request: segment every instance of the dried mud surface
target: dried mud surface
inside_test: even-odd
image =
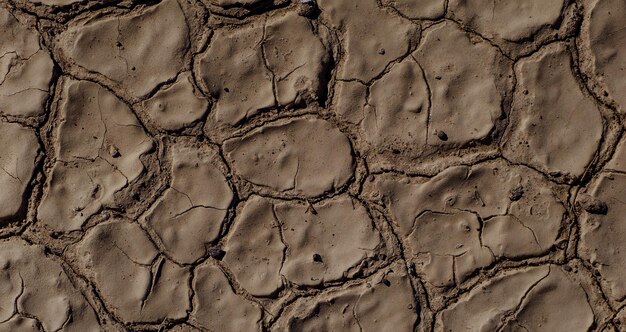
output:
[[[0,331],[626,331],[626,149],[626,3],[622,0],[315,0],[0,0]]]

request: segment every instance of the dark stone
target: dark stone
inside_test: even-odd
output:
[[[608,207],[606,203],[602,201],[587,194],[581,194],[579,201],[584,210],[589,213],[593,214],[606,215],[608,212]]]
[[[208,252],[211,257],[215,259],[220,260],[225,256],[226,252],[220,248],[215,246],[210,248],[209,248]]]
[[[509,195],[509,199],[512,201],[517,201],[523,197],[524,191],[523,187],[520,185],[510,191]]]
[[[448,137],[446,133],[440,130],[436,132],[437,137],[441,140],[443,141],[447,141],[448,139]]]
[[[304,2],[301,0],[299,4],[298,3],[297,11],[298,15],[311,19],[315,19],[319,16],[320,12],[320,11],[315,1],[304,1]]]
[[[414,276],[412,277],[417,277],[416,267],[414,263],[410,263],[408,267],[408,271],[409,275]]]

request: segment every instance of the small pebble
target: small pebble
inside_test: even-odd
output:
[[[412,276],[416,277],[417,275],[416,271],[416,267],[414,263],[410,263],[408,267],[408,273]]]
[[[606,215],[608,212],[608,208],[605,202],[598,200],[594,200],[593,202],[585,207],[585,210],[590,213],[595,214]]]
[[[378,54],[383,55],[384,55],[386,51],[384,51],[386,50],[382,48],[378,50]]]
[[[211,257],[215,259],[220,260],[225,256],[226,252],[220,248],[216,246],[209,248],[208,252]]]
[[[564,265],[562,266],[565,271],[570,272],[572,271],[572,268],[568,265]]]
[[[512,201],[517,201],[523,197],[524,191],[523,187],[520,185],[510,191],[509,195],[509,199]]]
[[[318,262],[322,263],[321,262],[323,261],[321,255],[320,255],[316,253],[316,254],[313,255],[313,261]]]
[[[103,211],[101,215],[104,220],[108,220],[111,217],[110,212],[106,211]]]
[[[608,207],[606,203],[587,194],[582,194],[579,201],[584,210],[589,213],[593,214],[606,215],[608,212]]]
[[[436,132],[436,134],[439,139],[443,141],[447,141],[448,139],[448,137],[446,133],[442,131],[440,131],[440,130]]]
[[[298,15],[311,19],[315,19],[318,16],[320,12],[315,1],[311,0],[300,0],[300,3],[298,4],[297,11]]]
[[[109,154],[112,156],[110,157],[116,158],[120,156],[120,152],[119,151],[116,147],[111,145],[110,147],[109,145]]]

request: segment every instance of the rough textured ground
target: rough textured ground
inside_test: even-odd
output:
[[[604,331],[626,331],[626,75],[626,3],[622,0],[148,0],[0,0],[0,331]]]

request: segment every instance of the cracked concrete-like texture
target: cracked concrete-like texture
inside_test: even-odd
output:
[[[626,137],[623,132],[626,119],[626,3],[622,0],[109,0],[0,0],[0,331],[415,331],[626,331]]]

